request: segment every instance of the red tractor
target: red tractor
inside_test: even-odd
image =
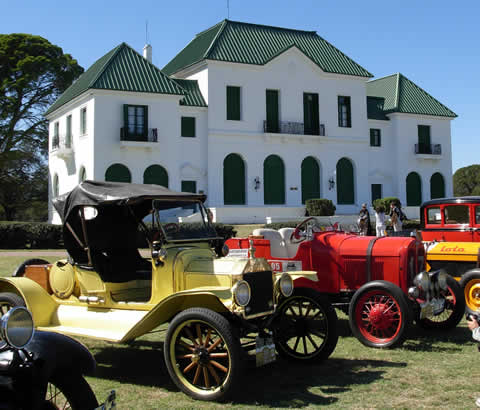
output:
[[[413,320],[419,325],[425,328],[448,329],[455,327],[462,318],[465,308],[463,293],[457,282],[443,271],[425,272],[425,252],[422,243],[413,237],[369,237],[340,231],[335,229],[325,230],[319,226],[314,217],[309,217],[294,228],[270,229],[256,229],[249,238],[231,238],[226,242],[231,256],[249,256],[252,241],[256,257],[265,257],[275,271],[316,271],[318,282],[309,283],[301,278],[295,280],[295,292],[302,292],[306,287],[327,295],[334,306],[348,314],[351,331],[364,345],[372,347],[390,347],[398,345],[404,341]]]

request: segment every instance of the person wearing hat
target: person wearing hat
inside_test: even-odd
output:
[[[372,235],[371,230],[370,217],[369,212],[367,208],[367,204],[363,203],[361,209],[359,213],[358,222],[360,230],[360,235],[366,236],[370,236]]]

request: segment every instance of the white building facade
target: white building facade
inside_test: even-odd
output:
[[[267,216],[286,218],[304,215],[304,200],[311,198],[328,198],[336,204],[338,214],[357,213],[363,201],[370,204],[378,197],[397,196],[405,206],[418,207],[423,200],[452,195],[451,139],[450,122],[456,115],[401,74],[371,81],[372,75],[321,38],[315,33],[242,23],[226,20],[198,35],[161,71],[124,43],[100,58],[69,88],[45,114],[50,122],[50,197],[67,192],[84,179],[162,184],[173,190],[203,192],[208,195],[208,204],[219,222],[264,223]],[[50,220],[58,223],[58,218],[50,207]]]

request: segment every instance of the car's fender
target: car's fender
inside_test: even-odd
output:
[[[294,284],[294,288],[309,288],[316,289],[318,286],[318,277],[317,272],[313,271],[289,271],[287,272],[292,279]],[[277,280],[284,272],[279,272],[275,274]]]
[[[126,334],[120,342],[125,342],[133,339],[150,331],[161,324],[171,320],[175,315],[184,310],[189,308],[198,307],[208,308],[217,312],[225,312],[229,311],[228,306],[221,301],[232,301],[232,294],[230,288],[217,288],[206,288],[192,289],[176,293],[168,297],[162,301],[146,315],[133,327]]]
[[[7,292],[16,294],[23,298],[27,307],[32,313],[34,321],[35,327],[42,326],[47,326],[50,324],[52,315],[56,310],[57,304],[44,288],[34,281],[24,277],[6,277],[4,278],[0,278],[0,293]]]

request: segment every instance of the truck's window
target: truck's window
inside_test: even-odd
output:
[[[475,206],[475,224],[480,224],[480,206]]]
[[[427,224],[441,224],[441,214],[440,207],[431,207],[433,208],[428,208],[427,213]]]
[[[470,220],[469,219],[469,205],[452,205],[444,207],[444,212],[445,224],[469,224]]]

